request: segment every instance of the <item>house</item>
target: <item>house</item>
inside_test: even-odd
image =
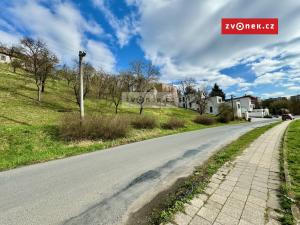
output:
[[[266,107],[266,109],[255,109],[250,112],[249,113],[249,117],[264,118],[265,116],[269,116],[270,114],[269,115],[269,111]]]
[[[0,63],[10,63],[11,61],[10,57],[9,56],[5,54],[0,52]]]
[[[241,112],[243,113],[247,112],[251,112],[255,109],[256,105],[260,102],[260,99],[256,97],[250,95],[247,95],[240,97],[226,100],[226,102],[232,102],[230,101],[236,102],[240,102]]]
[[[241,106],[239,101],[227,102],[229,101],[223,101],[222,97],[218,96],[213,96],[215,97],[210,97],[207,99],[207,103],[205,111],[205,113],[209,114],[218,115],[219,113],[219,107],[221,104],[225,104],[233,108],[234,113],[236,117],[242,117]],[[190,94],[186,96],[180,96],[179,99],[179,107],[184,108],[185,108],[197,111],[199,110],[199,105],[198,105],[196,100],[196,96],[192,94]]]

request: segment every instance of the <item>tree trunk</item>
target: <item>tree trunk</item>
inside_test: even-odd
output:
[[[37,86],[38,88],[38,99],[37,99],[40,103],[41,101],[41,96],[42,92],[41,89],[42,91],[41,85],[38,84]]]
[[[120,104],[115,104],[115,112],[117,115],[118,111],[118,105]]]
[[[43,80],[42,85],[41,92],[44,93],[45,91],[45,82]]]
[[[143,110],[143,105],[141,105],[140,108],[140,116],[142,114]]]

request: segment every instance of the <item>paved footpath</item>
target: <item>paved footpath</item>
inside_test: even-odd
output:
[[[195,198],[188,204],[186,204],[185,213],[179,213],[175,215],[174,222],[167,224],[190,225],[276,225],[281,223],[277,221],[279,214],[275,212],[280,209],[279,200],[277,196],[280,183],[279,172],[280,172],[279,155],[279,149],[281,140],[285,130],[290,122],[283,122],[262,135],[256,140],[238,157],[233,162],[227,163],[212,177],[208,186],[205,190],[205,193],[200,195]]]

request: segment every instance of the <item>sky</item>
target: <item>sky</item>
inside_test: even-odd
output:
[[[0,42],[9,46],[19,43],[20,38],[26,36],[45,41],[48,46],[59,58],[61,64],[71,64],[78,54],[78,50],[85,50],[87,54],[86,60],[98,69],[103,69],[108,72],[115,73],[127,69],[133,60],[145,60],[151,62],[160,69],[161,81],[167,83],[175,83],[187,77],[194,77],[200,85],[210,86],[217,82],[227,95],[231,94],[238,96],[249,94],[265,98],[295,95],[300,93],[300,0],[292,0],[180,0],[0,0]],[[221,35],[221,18],[279,18],[279,35]]]

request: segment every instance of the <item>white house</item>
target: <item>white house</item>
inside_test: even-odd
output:
[[[10,63],[11,62],[10,57],[3,53],[0,53],[0,63]]]
[[[218,115],[219,113],[219,107],[221,104],[225,104],[231,107],[232,108],[233,106],[234,113],[236,117],[242,117],[241,106],[239,101],[227,102],[229,101],[223,101],[222,97],[218,96],[214,96],[216,97],[210,97],[207,99],[207,103],[205,113],[209,114]],[[199,110],[199,106],[196,101],[196,99],[194,95],[189,95],[187,96],[180,96],[179,99],[179,107],[185,108],[197,111]]]
[[[269,111],[266,107],[266,109],[254,109],[253,111],[249,112],[249,117],[251,117],[264,118],[265,116],[269,116]]]

